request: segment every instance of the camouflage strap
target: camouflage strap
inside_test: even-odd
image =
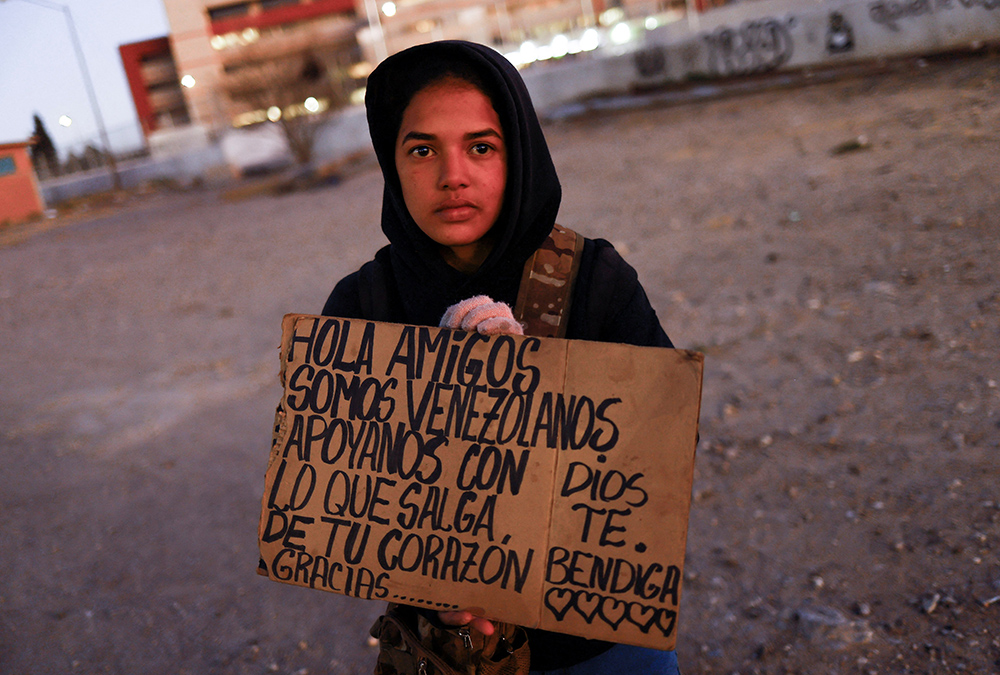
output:
[[[572,230],[556,224],[545,241],[525,264],[514,314],[516,319],[524,325],[526,335],[545,337],[565,337],[567,326],[573,286],[580,264],[580,254],[583,250],[584,238]]]

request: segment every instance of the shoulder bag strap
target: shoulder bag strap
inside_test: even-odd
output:
[[[525,326],[525,334],[540,337],[565,337],[574,282],[578,271],[585,238],[570,229],[556,224],[545,241],[525,263],[517,301],[514,311],[515,318]]]

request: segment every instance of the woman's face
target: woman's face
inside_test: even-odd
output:
[[[421,231],[441,246],[445,260],[456,269],[469,272],[478,268],[489,254],[493,244],[490,232],[502,208],[506,181],[506,152],[501,124],[489,98],[476,87],[461,80],[449,79],[431,85],[415,94],[404,112],[396,143],[395,161],[406,207]]]

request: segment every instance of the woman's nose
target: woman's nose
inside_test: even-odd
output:
[[[439,183],[439,188],[447,190],[456,190],[464,187],[468,187],[469,183],[468,159],[459,152],[446,152],[441,155]]]

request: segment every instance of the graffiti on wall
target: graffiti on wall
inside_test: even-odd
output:
[[[854,46],[853,28],[840,12],[830,12],[828,19],[828,27],[826,39],[827,51],[831,54],[840,54],[849,52],[853,50]]]
[[[869,6],[869,15],[872,21],[885,27],[894,32],[899,32],[900,28],[897,22],[902,18],[915,17],[933,13],[931,0],[878,0]]]
[[[800,43],[800,60],[816,61],[817,57],[809,46],[819,41],[827,57],[850,58],[860,46],[855,30],[866,23],[866,17],[856,14],[848,15],[843,11],[825,10],[826,20],[825,36],[819,37],[811,30],[803,32],[804,18],[797,16],[749,18],[737,24],[723,25],[713,30],[697,34],[676,44],[646,44],[629,56],[636,84],[648,86],[669,79],[742,76],[773,71],[785,66],[792,60],[795,49],[795,39],[804,40],[807,44]],[[866,0],[868,19],[889,31],[898,32],[902,30],[902,20],[951,11],[982,9],[993,10],[1000,8],[1000,0]],[[866,53],[878,45],[871,45],[871,36],[864,30]],[[884,45],[887,54],[897,49],[891,41]],[[807,23],[820,18],[810,13]]]
[[[653,46],[636,51],[633,56],[633,61],[637,74],[642,77],[647,78],[663,74],[666,70],[667,62],[667,55],[665,47]]]
[[[784,64],[793,56],[793,41],[789,30],[795,23],[794,17],[783,20],[771,18],[764,18],[744,22],[739,28],[721,27],[703,37],[708,49],[708,68],[713,74],[722,76],[751,74],[773,70]]]
[[[870,19],[874,22],[894,32],[900,32],[899,20],[933,14],[936,11],[958,9],[956,8],[972,9],[978,7],[988,10],[1000,9],[1000,0],[878,0],[868,5]]]

